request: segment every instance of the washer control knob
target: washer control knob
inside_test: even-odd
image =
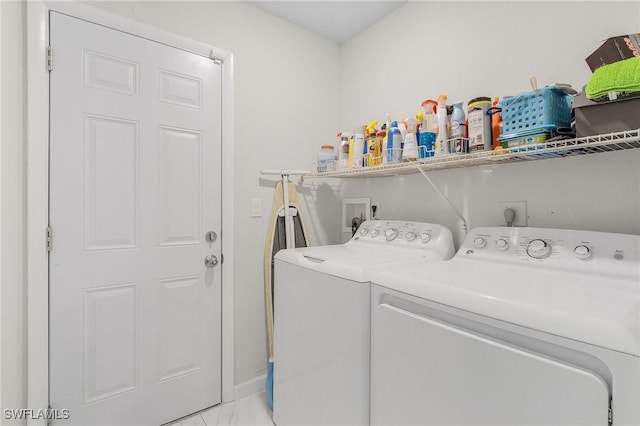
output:
[[[498,239],[496,242],[496,248],[501,251],[507,250],[509,246],[509,242],[507,240],[503,239]]]
[[[414,231],[410,231],[406,233],[406,237],[405,237],[407,241],[413,241],[416,237],[416,233]]]
[[[365,236],[368,232],[368,228],[362,227],[358,231],[361,236]]]
[[[473,241],[473,245],[477,248],[484,248],[486,245],[486,239],[483,237],[476,237]]]
[[[590,258],[592,254],[591,251],[587,246],[583,245],[579,245],[574,248],[574,254],[577,258],[582,259],[586,259]]]
[[[527,254],[533,258],[542,259],[547,257],[552,253],[552,248],[550,244],[543,240],[539,239],[535,239],[529,242],[527,249]]]
[[[378,228],[373,228],[375,229],[372,229],[370,233],[371,237],[375,238],[376,237],[378,236],[380,232]]]
[[[425,232],[421,234],[420,238],[422,243],[426,244],[427,243],[431,240],[431,236],[429,233]]]
[[[385,237],[387,241],[391,241],[395,239],[396,238],[398,233],[397,229],[391,228],[387,228],[389,229],[385,230]]]

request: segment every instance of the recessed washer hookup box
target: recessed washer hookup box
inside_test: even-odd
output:
[[[573,102],[575,117],[575,121],[576,137],[582,137],[624,131],[640,129],[640,96],[620,98],[614,101],[595,102],[587,99],[584,93],[580,93],[574,97]]]
[[[640,56],[640,33],[609,37],[602,45],[585,59],[592,72],[601,66],[637,56]]]

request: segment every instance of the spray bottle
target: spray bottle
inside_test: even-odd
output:
[[[418,157],[417,141],[415,136],[416,120],[412,118],[408,119],[407,131],[404,139],[404,143],[403,147],[402,152],[403,161],[415,161]]]
[[[437,106],[437,102],[433,100],[424,100],[421,105],[423,109],[423,118],[420,131],[420,136],[418,140],[420,158],[426,158],[434,156],[434,146],[436,141],[437,133],[436,116],[435,114]]]
[[[378,121],[374,120],[367,124],[366,132],[367,136],[367,154],[366,158],[367,160],[366,165],[369,166],[377,165],[380,156],[379,149],[379,144],[377,138],[377,127]]]
[[[397,126],[401,133],[401,140],[404,142],[407,130],[407,124],[405,115],[401,112],[398,117]]]
[[[447,122],[447,105],[446,107],[447,96],[443,94],[438,96],[437,109],[437,134],[435,150],[435,156],[441,156],[450,154],[448,143],[449,137]]]

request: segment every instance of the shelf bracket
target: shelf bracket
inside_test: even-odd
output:
[[[456,214],[462,223],[462,227],[466,235],[468,231],[468,227],[467,222],[465,218],[458,210],[455,206],[448,198],[434,183],[428,175],[423,169],[423,168],[417,165],[417,169],[423,176],[427,181],[440,196],[449,206]]]

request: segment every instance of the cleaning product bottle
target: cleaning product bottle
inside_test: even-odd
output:
[[[435,150],[434,154],[436,157],[450,154],[450,150],[448,144],[449,136],[447,122],[447,105],[446,107],[447,96],[443,94],[438,96],[437,109],[437,133]]]
[[[453,109],[451,117],[451,132],[450,137],[455,140],[455,153],[465,153],[468,151],[468,147],[466,137],[466,132],[465,115],[464,111],[462,107],[462,102],[458,102],[453,104]]]
[[[366,133],[367,138],[366,142],[367,146],[366,166],[372,166],[377,165],[377,160],[379,156],[378,151],[377,128],[378,120],[373,120],[367,124]]]
[[[383,129],[376,133],[376,140],[375,157],[374,162],[376,166],[382,163],[384,150],[383,147],[383,143],[386,138],[386,128],[383,124]]]
[[[346,132],[339,133],[340,141],[338,147],[338,169],[341,170],[348,168],[349,146],[350,134]]]
[[[491,132],[491,116],[487,114],[491,106],[491,99],[488,97],[478,97],[468,101],[468,126],[469,148],[469,152],[488,150],[492,149]]]
[[[495,97],[492,103],[492,107],[490,111],[491,119],[492,146],[493,149],[495,149],[502,146],[501,143],[498,139],[501,133],[501,110],[499,102],[501,98]]]
[[[402,155],[403,161],[415,161],[418,157],[417,141],[416,140],[415,135],[416,119],[410,118],[407,122],[407,131],[405,136],[404,143],[402,150]]]
[[[353,168],[354,148],[355,141],[354,140],[354,135],[350,135],[348,146],[348,157],[347,161],[348,161],[347,167],[350,169]]]
[[[399,115],[399,118],[397,122],[398,126],[397,126],[401,133],[401,139],[404,143],[404,139],[406,135],[407,129],[407,124],[405,115],[401,112]]]
[[[387,142],[386,149],[384,157],[385,163],[395,163],[401,161],[402,155],[402,138],[400,130],[396,121],[392,121],[391,126],[387,133]]]
[[[365,140],[364,135],[366,126],[358,126],[354,129],[353,144],[353,152],[350,148],[350,154],[351,168],[361,168],[363,167],[365,152]]]
[[[437,134],[436,120],[436,116],[435,114],[437,106],[437,102],[433,100],[424,100],[421,105],[423,110],[423,115],[418,142],[420,158],[425,158],[432,157],[434,153],[434,146]]]
[[[387,162],[385,158],[387,153],[389,152],[387,149],[388,141],[388,137],[389,131],[391,127],[391,116],[388,112],[385,115],[386,122],[383,124],[382,128],[385,132],[383,143],[381,147],[382,163]]]

